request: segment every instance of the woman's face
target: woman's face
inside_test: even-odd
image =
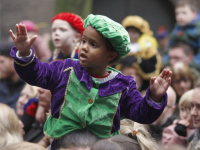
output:
[[[23,90],[22,89],[21,94],[19,98],[18,99],[16,108],[17,110],[17,114],[18,116],[22,116],[24,112],[23,108],[24,106],[28,101],[30,99],[33,97],[33,94],[30,86],[25,86]]]
[[[183,95],[184,93],[192,88],[192,81],[188,78],[184,79],[178,78],[176,78],[172,80],[172,86],[174,89],[176,93],[179,97]]]

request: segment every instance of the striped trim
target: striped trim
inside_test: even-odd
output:
[[[59,118],[58,119],[62,118],[61,117],[61,113],[66,101],[66,97],[68,89],[68,88],[70,81],[73,69],[73,67],[70,67],[66,69],[62,72],[64,72],[70,70],[71,70],[70,73],[69,77],[66,88],[65,93],[64,99],[63,103],[59,112]]]

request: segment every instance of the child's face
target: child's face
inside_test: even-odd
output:
[[[196,17],[197,13],[192,11],[190,7],[187,5],[183,6],[180,6],[176,8],[175,9],[176,20],[177,22],[180,26],[184,26],[191,23]]]
[[[109,51],[108,50],[106,46],[105,38],[96,30],[91,26],[87,26],[87,27],[84,32],[82,37],[82,41],[80,46],[79,49],[79,56],[80,64],[86,68],[88,70],[102,69],[102,68],[107,66],[109,62],[113,59],[111,55],[109,54],[114,53]]]
[[[190,111],[190,107],[186,106],[180,106],[179,109],[179,113],[181,121],[182,120],[186,120],[190,121],[191,120]]]
[[[141,35],[136,29],[132,28],[128,29],[127,31],[130,37],[131,43],[136,43],[139,38]]]
[[[172,85],[174,89],[179,97],[183,95],[186,91],[190,90],[192,86],[192,83],[190,79],[188,78],[183,79],[179,77],[175,77],[177,78],[173,78],[172,81]]]
[[[75,41],[76,33],[76,32],[72,27],[67,21],[63,21],[63,20],[58,19],[56,20],[52,23],[52,40],[55,47],[61,50],[61,52],[65,55],[70,55],[72,49],[73,49]]]

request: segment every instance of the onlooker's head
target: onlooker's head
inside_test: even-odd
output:
[[[26,142],[18,142],[20,143],[11,144],[7,146],[0,150],[44,150],[46,149],[38,144]]]
[[[200,83],[198,83],[195,88],[192,96],[191,105],[191,116],[194,128],[199,129],[200,131]]]
[[[161,115],[153,124],[154,125],[161,126],[165,124],[169,117],[171,117],[171,116],[173,113],[176,107],[175,105],[176,101],[176,94],[173,88],[170,86],[167,91],[168,99],[167,105]]]
[[[93,150],[142,150],[137,140],[135,140],[123,135],[115,135],[117,136],[113,136],[113,137],[101,140],[94,144],[92,148],[90,149]]]
[[[143,33],[151,35],[153,35],[153,33],[150,29],[149,23],[141,17],[139,16],[134,15],[136,16],[127,16],[127,17],[123,19],[122,24],[125,29],[126,29],[129,34],[131,42],[131,43],[135,43]]]
[[[180,119],[183,120],[188,120],[186,121],[191,122],[191,117],[190,113],[191,107],[191,103],[192,95],[194,91],[194,89],[193,89],[191,90],[190,90],[184,93],[181,97],[178,105],[179,107],[179,111]]]
[[[23,140],[22,135],[22,133],[18,117],[16,115],[13,109],[8,106],[4,104],[0,103],[0,135],[0,148],[1,148],[9,144],[14,143],[21,142]]]
[[[131,120],[127,119],[124,119],[120,121],[120,134],[125,135],[133,139],[137,140],[142,150],[150,149],[151,150],[157,150],[157,148],[158,148],[156,143],[152,136],[150,134],[145,126],[145,125],[137,123]]]
[[[11,48],[15,45],[14,44],[13,42],[4,42],[6,43],[1,43],[0,46],[0,69],[1,79],[10,79],[14,81],[18,79],[18,76],[15,70],[13,65],[14,61],[14,60],[10,55]]]
[[[198,10],[198,5],[193,1],[195,0],[178,0],[175,5],[175,14],[177,23],[181,26],[185,26],[191,23],[197,16]]]
[[[63,12],[64,13],[60,13],[53,17],[52,22],[52,40],[55,47],[60,50],[63,54],[65,56],[71,55],[72,51],[76,45],[78,43],[81,41],[81,37],[83,33],[84,30],[83,25],[84,24],[82,18],[79,16],[75,14],[71,13]]]
[[[167,48],[169,41],[169,33],[165,28],[164,26],[160,26],[158,29],[157,33],[156,34],[156,39],[157,39],[160,50],[163,50],[159,52],[162,54],[163,54],[165,49]]]
[[[16,112],[19,117],[21,117],[23,115],[24,111],[24,106],[28,101],[30,99],[36,97],[37,93],[37,87],[29,85],[30,84],[26,84],[21,92],[20,97],[18,99],[16,107]]]
[[[188,64],[193,60],[194,54],[194,50],[190,45],[183,42],[175,42],[174,44],[170,46],[169,52],[170,64],[171,66],[177,62],[182,62],[186,64]]]
[[[187,65],[180,62],[173,64],[171,68],[172,74],[171,81],[171,85],[174,89],[176,93],[179,98],[187,91],[193,88],[194,88],[195,84],[195,78],[190,67]]]
[[[90,149],[94,143],[96,143],[99,139],[95,134],[88,130],[84,129],[77,129],[63,136],[56,140],[54,140],[51,146],[52,146],[52,149],[57,150],[63,148],[68,149],[85,150],[90,150]]]

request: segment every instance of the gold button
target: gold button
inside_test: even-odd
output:
[[[88,99],[89,104],[92,104],[93,102],[93,100],[92,99]]]

